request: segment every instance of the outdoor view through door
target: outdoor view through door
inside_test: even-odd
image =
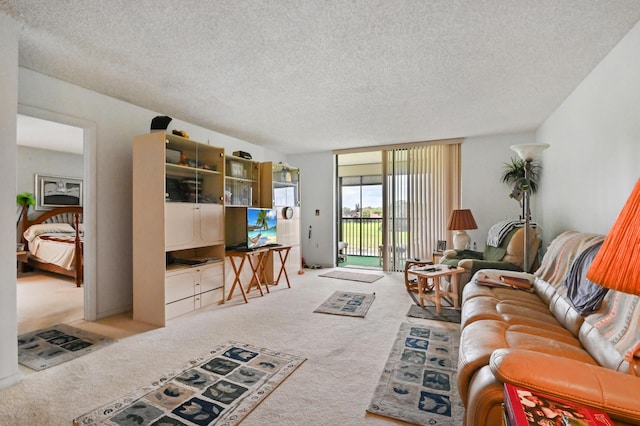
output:
[[[436,143],[422,143],[405,146],[395,146],[391,149],[359,153],[337,153],[338,203],[338,265],[382,268],[386,271],[403,271],[407,258],[431,259],[437,240],[447,240],[447,220],[450,212],[460,205],[460,140],[449,140]]]
[[[381,174],[371,176],[347,176],[340,178],[341,226],[341,241],[347,242],[347,255],[342,258],[344,264],[353,266],[374,267],[382,268],[382,263],[378,253],[382,245],[383,225],[382,178]]]

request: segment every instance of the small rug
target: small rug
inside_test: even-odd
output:
[[[364,317],[375,298],[375,293],[369,294],[345,292],[343,291],[336,291],[324,302],[319,307],[314,310],[314,312],[357,317]]]
[[[320,277],[324,277],[340,279],[360,282],[364,282],[371,283],[383,278],[383,275],[362,273],[357,273],[351,272],[334,270],[327,273],[319,275]]]
[[[178,425],[237,425],[303,362],[306,358],[234,341],[230,341],[215,348],[208,353],[189,362],[128,395],[74,419],[74,425]]]
[[[114,340],[104,336],[62,324],[59,324],[51,327],[23,334],[18,337],[18,359],[19,363],[32,369],[39,371],[79,357],[111,344]]]
[[[436,307],[433,305],[425,305],[424,308],[414,304],[410,306],[409,310],[405,316],[411,317],[441,321],[443,321],[460,324],[461,320],[461,314],[460,310],[455,309],[452,307],[441,307],[441,312],[438,316],[436,312]]]
[[[397,334],[388,359],[367,411],[373,413],[421,425],[438,425],[457,426],[462,424],[464,408],[458,394],[456,380],[456,370],[459,345],[459,331],[452,329],[402,323]]]

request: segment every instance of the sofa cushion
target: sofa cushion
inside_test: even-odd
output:
[[[543,324],[531,324],[515,325],[499,320],[478,320],[464,327],[461,332],[458,368],[458,387],[462,402],[466,403],[469,382],[477,370],[487,365],[492,353],[497,349],[508,348],[526,349],[532,351],[560,356],[591,364],[597,364],[587,351],[582,348],[578,339],[559,326],[553,326],[547,327]]]

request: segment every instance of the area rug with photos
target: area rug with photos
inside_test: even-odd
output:
[[[314,312],[357,317],[364,317],[368,311],[369,308],[375,299],[375,293],[368,294],[364,293],[357,293],[341,291],[336,291],[324,302],[314,310]]]
[[[42,370],[76,358],[104,347],[116,341],[107,337],[63,324],[58,324],[48,328],[26,333],[18,336],[18,362],[23,365],[35,370]]]
[[[214,425],[219,424],[227,426],[237,425],[302,363],[306,358],[248,344],[234,341],[230,341],[216,347],[207,353],[190,361],[130,394],[74,419],[73,425],[199,425]]]
[[[364,282],[371,283],[383,278],[383,275],[367,273],[360,273],[345,271],[333,270],[326,273],[319,275],[319,277],[323,277],[340,279],[360,282]]]
[[[458,394],[456,382],[456,370],[459,345],[459,331],[449,328],[402,323],[397,334],[388,359],[367,411],[373,413],[420,425],[438,425],[457,426],[462,424],[464,408]]]

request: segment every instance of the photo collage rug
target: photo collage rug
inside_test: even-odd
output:
[[[340,291],[336,291],[324,302],[319,307],[314,310],[314,312],[348,316],[361,317],[365,316],[369,308],[375,299],[375,293],[369,294]]]
[[[176,370],[172,371],[150,384],[128,395],[74,419],[74,425],[195,425],[199,426],[220,424],[227,426],[237,425],[306,359],[302,357],[234,341],[230,341],[215,348],[205,355],[192,360]]]
[[[464,408],[458,395],[456,381],[456,370],[459,345],[459,332],[454,329],[435,327],[406,323],[402,323],[394,342],[388,359],[367,411],[373,413],[421,425],[438,425],[457,426],[462,424]]]
[[[111,344],[116,341],[107,337],[63,324],[59,324],[51,327],[23,334],[18,337],[18,359],[19,363],[37,371],[45,369],[79,357]]]

